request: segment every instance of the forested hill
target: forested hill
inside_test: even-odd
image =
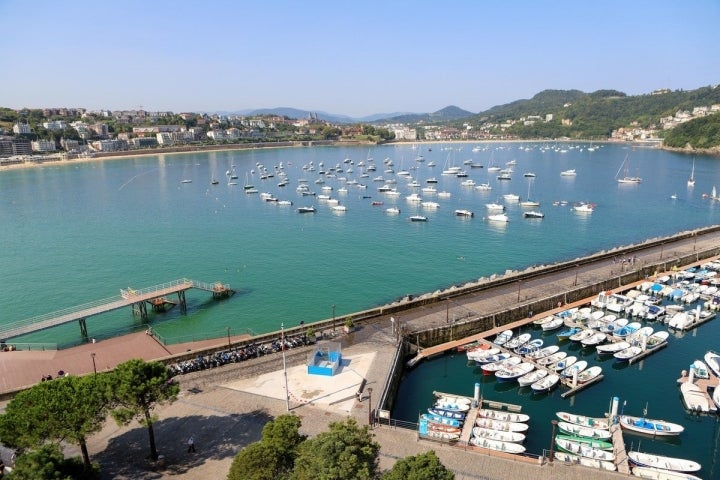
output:
[[[720,153],[720,113],[715,114],[691,120],[676,127],[666,134],[664,140],[663,145],[670,148],[685,149],[689,147],[695,150],[714,150]]]
[[[642,128],[658,127],[661,118],[675,115],[679,111],[690,111],[699,106],[709,106],[720,103],[720,87],[705,87],[694,90],[665,91],[664,93],[630,96],[616,90],[601,90],[588,94],[577,90],[547,90],[539,93],[532,98],[494,107],[477,115],[474,123],[499,124],[506,122],[515,122],[506,132],[521,138],[607,138],[613,130],[635,126]],[[517,120],[538,115],[543,121],[529,122],[521,122]],[[548,115],[552,115],[552,120],[545,121]]]

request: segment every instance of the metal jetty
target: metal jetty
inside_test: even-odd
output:
[[[71,322],[78,321],[82,336],[88,337],[86,322],[87,318],[130,306],[134,314],[139,315],[143,321],[147,321],[147,312],[146,303],[150,304],[156,309],[174,303],[164,298],[170,295],[177,294],[181,310],[184,314],[187,309],[185,294],[186,290],[195,289],[212,292],[213,298],[226,298],[236,293],[229,286],[220,282],[212,283],[200,282],[188,279],[181,279],[139,290],[130,289],[121,289],[119,296],[93,302],[7,324],[0,327],[0,338],[4,341],[11,338],[48,329]]]

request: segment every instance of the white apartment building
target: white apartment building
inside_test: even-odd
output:
[[[25,123],[17,123],[13,125],[13,132],[16,134],[30,134],[31,132],[31,128],[29,124]]]
[[[55,142],[51,140],[47,140],[39,139],[31,142],[32,151],[37,152],[52,152],[56,151],[56,147]]]
[[[59,120],[53,120],[55,121],[51,121],[43,122],[43,124],[42,124],[45,129],[53,131],[66,129],[65,128],[67,127],[67,123],[65,121]]]

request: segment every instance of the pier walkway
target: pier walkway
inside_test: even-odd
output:
[[[6,341],[11,338],[51,328],[71,322],[79,321],[82,335],[87,338],[85,319],[129,306],[133,307],[133,313],[138,314],[147,321],[146,302],[154,306],[158,304],[157,300],[169,295],[177,294],[182,312],[186,311],[186,305],[184,292],[191,289],[196,289],[212,292],[214,298],[221,298],[231,296],[234,292],[229,286],[219,282],[215,283],[200,282],[188,279],[181,279],[146,288],[139,290],[129,289],[121,289],[119,296],[101,300],[18,321],[0,326],[0,339]],[[162,303],[173,303],[166,300]]]

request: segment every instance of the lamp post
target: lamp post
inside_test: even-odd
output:
[[[227,330],[228,348],[229,350],[231,347],[230,328],[228,325]]]
[[[555,433],[558,422],[556,419],[552,419],[554,420],[551,420],[552,426],[552,432],[550,449],[549,458],[549,463],[551,463],[552,464],[554,456],[554,455]]]
[[[575,275],[574,284],[572,285],[577,286],[578,281],[579,269],[579,265],[576,265]]]
[[[333,331],[334,333],[336,329],[335,318],[335,312],[336,306],[334,303],[332,306],[332,315],[333,327]]]
[[[93,366],[94,375],[98,374],[97,373],[96,367],[96,363],[95,359],[96,353],[92,352],[91,355]]]
[[[281,323],[281,346],[283,362],[283,368],[285,385],[286,401],[286,406],[288,413],[290,410],[289,393],[287,372],[286,365],[285,349],[284,328],[284,324]]]
[[[367,388],[368,398],[368,425],[371,426],[373,425],[372,412],[372,388]]]

